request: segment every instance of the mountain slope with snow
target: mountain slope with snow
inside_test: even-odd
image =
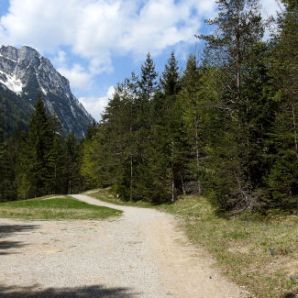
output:
[[[4,125],[8,131],[12,131],[17,128],[22,128],[26,126],[34,109],[34,104],[40,95],[44,100],[46,108],[53,116],[54,114],[60,123],[62,131],[66,134],[73,133],[78,137],[83,137],[88,127],[94,120],[79,102],[76,97],[72,94],[68,80],[57,72],[49,60],[41,56],[35,49],[28,47],[22,47],[18,49],[11,46],[1,46],[0,51],[0,108],[5,120]]]

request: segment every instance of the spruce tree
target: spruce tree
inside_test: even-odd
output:
[[[50,116],[46,112],[42,99],[40,97],[35,106],[35,110],[32,116],[29,127],[28,139],[24,147],[23,162],[23,169],[24,173],[19,173],[22,175],[24,182],[29,188],[28,192],[25,196],[34,196],[32,197],[40,196],[54,192],[52,174],[54,171],[54,167],[51,161],[51,154],[55,132],[55,127],[53,126],[53,122]]]
[[[123,199],[136,199],[137,196],[135,179],[135,165],[137,161],[137,145],[135,140],[137,128],[138,116],[135,112],[136,108],[136,100],[137,78],[133,73],[131,78],[118,85],[113,96],[110,100],[103,116],[102,120],[99,124],[94,134],[90,140],[86,140],[83,145],[82,173],[86,178],[103,187],[108,186],[113,186],[113,188]]]
[[[49,168],[48,177],[49,178],[48,182],[49,184],[48,189],[50,189],[50,193],[58,194],[62,194],[67,193],[67,186],[66,173],[68,159],[67,158],[65,146],[63,138],[58,134],[56,133],[53,139],[53,142],[48,155]]]
[[[9,139],[4,137],[4,117],[2,117],[0,109],[0,178],[1,176],[0,183],[0,202],[2,201],[13,200],[17,199],[16,184],[16,153],[14,143],[12,138]]]
[[[275,125],[271,135],[271,144],[274,148],[275,154],[271,156],[273,165],[267,181],[271,196],[268,202],[269,206],[287,208],[293,207],[297,209],[298,203],[298,121],[297,119],[298,111],[298,34],[297,30],[298,24],[298,5],[297,1],[291,0],[284,0],[285,10],[279,17],[278,22],[278,32],[273,42],[272,75],[274,79],[275,93],[273,99],[278,106],[276,117]]]
[[[136,93],[134,108],[135,118],[136,116],[134,132],[135,152],[133,160],[134,162],[134,171],[133,175],[134,177],[135,199],[149,199],[147,193],[148,188],[147,185],[151,178],[148,169],[149,159],[148,161],[149,155],[148,151],[150,147],[151,137],[150,132],[152,124],[151,111],[151,106],[152,100],[157,91],[157,74],[155,70],[155,66],[150,54],[148,54],[144,63],[141,68],[141,72]]]
[[[247,78],[251,74],[249,70],[256,70],[258,67],[258,61],[252,59],[255,46],[260,42],[264,31],[260,14],[257,0],[234,0],[230,1],[218,0],[218,16],[208,23],[216,26],[216,30],[215,34],[203,37],[207,42],[207,46],[210,51],[214,50],[221,54],[221,59],[212,64],[221,70],[220,77],[222,89],[219,89],[220,97],[217,107],[220,112],[218,114],[222,123],[218,137],[216,147],[212,149],[213,155],[213,164],[215,160],[218,166],[217,171],[218,175],[213,175],[215,184],[216,196],[221,207],[226,209],[241,208],[254,208],[257,203],[258,199],[254,190],[251,173],[249,166],[250,162],[248,156],[252,156],[251,145],[257,140],[250,137],[251,133],[248,129],[251,123],[250,112],[248,109],[252,100],[258,100],[260,94],[250,94],[246,91],[252,89]],[[262,80],[260,72],[258,79]]]
[[[183,129],[187,135],[189,146],[189,170],[187,180],[195,180],[197,185],[197,192],[200,193],[202,188],[200,176],[201,168],[202,147],[201,140],[203,131],[201,115],[203,111],[202,103],[202,98],[200,98],[200,77],[196,59],[194,56],[189,56],[186,67],[182,80],[182,89],[179,95],[179,105],[182,111]]]
[[[176,96],[179,90],[179,71],[176,59],[174,53],[171,53],[167,64],[160,80],[161,90],[155,94],[152,100],[151,108],[152,114],[151,139],[148,145],[148,154],[147,181],[146,186],[148,199],[154,202],[169,201],[175,201],[178,194],[182,188],[181,182],[182,168],[179,162],[178,154],[179,146],[179,141],[177,127],[180,118],[177,112],[176,100]]]
[[[83,188],[83,182],[80,173],[81,162],[80,145],[73,133],[68,135],[65,141],[65,157],[64,166],[66,193],[73,194],[71,193],[76,193],[80,192]]]

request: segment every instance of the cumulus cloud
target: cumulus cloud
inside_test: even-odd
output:
[[[76,90],[85,90],[89,89],[92,85],[93,82],[92,73],[89,72],[85,70],[82,66],[78,64],[75,64],[69,68],[65,67],[62,67],[58,68],[58,71],[69,80],[72,88]]]
[[[101,115],[104,111],[106,106],[107,106],[109,99],[111,99],[113,95],[115,90],[113,86],[112,86],[108,88],[108,89],[105,96],[96,98],[97,97],[83,97],[79,98],[79,101],[83,104],[86,109],[93,117],[95,119],[98,121],[101,119]]]
[[[27,44],[31,45],[43,52],[56,52],[60,47],[65,46],[69,47],[73,53],[87,59],[90,63],[90,71],[98,73],[112,70],[112,57],[114,53],[129,54],[144,54],[149,51],[159,53],[167,47],[182,42],[194,42],[193,36],[199,29],[204,19],[213,15],[216,10],[215,0],[161,0],[149,0],[145,1],[137,0],[128,1],[124,0],[53,0],[49,1],[43,0],[10,0],[9,12],[0,19],[0,36],[8,43],[20,45]],[[264,16],[272,14],[279,8],[276,0],[261,0]]]
[[[77,5],[78,0],[66,0],[67,4],[63,1],[51,0],[53,1],[35,0],[10,0],[9,13],[1,18],[0,22],[5,38],[6,42],[19,45],[28,44],[33,46],[43,51],[54,51],[62,44],[71,44],[75,34],[76,28],[72,25],[76,23],[76,18],[79,13],[79,8]]]
[[[283,5],[282,5],[280,0],[264,0],[260,1],[261,6],[262,14],[264,18],[268,18],[272,16],[276,16],[277,12],[279,12],[283,9]]]
[[[64,66],[65,64],[66,66],[67,54],[66,52],[62,50],[58,50],[57,54],[56,55],[52,60],[54,63],[55,64],[59,66],[60,67]]]
[[[182,1],[168,0],[129,1],[121,0],[53,0],[49,1],[41,0],[10,0],[9,12],[0,19],[0,33],[6,42],[19,45],[28,44],[34,46],[42,52],[51,53],[64,46],[69,47],[73,53],[87,59],[89,63],[90,72],[101,72],[112,71],[112,56],[117,53],[123,54],[142,55],[149,51],[159,53],[168,46],[172,46],[180,42],[188,42],[193,41],[193,34],[198,31],[203,18],[215,10],[213,1],[197,0],[186,0]]]
[[[138,59],[142,57],[149,51],[154,55],[158,55],[168,48],[175,46],[182,49],[195,42],[194,34],[199,32],[204,19],[212,17],[216,14],[216,0],[86,0],[10,0],[8,13],[0,18],[0,38],[2,42],[18,46],[27,45],[34,47],[42,53],[57,57],[53,61],[61,73],[69,79],[73,88],[82,92],[92,86],[93,80],[97,75],[113,71],[113,57],[118,56],[128,56]],[[261,0],[263,16],[267,17],[273,14],[279,9],[276,0]]]
[[[79,90],[83,92],[92,86],[94,77],[99,74],[113,72],[113,57],[119,55],[129,55],[136,58],[143,57],[149,51],[155,54],[159,54],[166,48],[183,42],[187,43],[194,41],[193,35],[198,31],[201,21],[208,14],[214,10],[214,4],[204,0],[186,0],[182,1],[168,0],[150,0],[144,1],[136,0],[132,1],[120,0],[53,0],[49,1],[43,0],[10,0],[9,12],[0,18],[0,37],[5,43],[15,45],[29,45],[38,49],[41,53],[55,56],[53,62],[60,72],[69,79],[74,90]],[[73,65],[67,61],[70,55],[83,59],[85,63],[75,61]]]

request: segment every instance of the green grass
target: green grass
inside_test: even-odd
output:
[[[151,203],[143,201],[124,201],[120,199],[115,196],[110,188],[107,188],[103,189],[95,189],[97,190],[87,192],[86,194],[99,200],[117,205],[124,206],[128,206],[146,208],[150,208],[154,206]]]
[[[206,198],[191,197],[187,197],[179,200],[174,204],[161,206],[161,208],[178,216],[183,219],[183,224],[190,240],[194,243],[202,245],[217,259],[217,263],[229,277],[240,285],[244,285],[247,289],[257,297],[267,298],[282,297],[287,293],[298,293],[298,283],[291,279],[291,276],[298,276],[298,216],[285,214],[280,212],[273,212],[265,217],[257,214],[245,213],[232,217],[219,217]]]
[[[122,212],[118,210],[109,208],[90,205],[76,200],[70,197],[63,197],[59,198],[54,198],[46,199],[42,198],[27,200],[0,203],[0,218],[36,219],[47,220],[53,219],[58,220],[73,220],[78,219],[82,220],[89,219],[104,219],[108,217],[120,215]]]

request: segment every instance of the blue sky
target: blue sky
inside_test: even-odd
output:
[[[35,48],[43,55],[49,58],[60,73],[69,79],[74,93],[94,117],[98,119],[113,91],[113,86],[126,77],[133,71],[138,72],[147,52],[152,53],[158,71],[162,71],[170,52],[174,51],[180,62],[182,68],[188,54],[199,52],[200,46],[195,38],[194,34],[207,30],[203,20],[214,16],[216,12],[215,0],[0,0],[0,44],[19,46],[27,45]],[[263,16],[267,17],[275,13],[278,8],[277,0],[261,0]]]

